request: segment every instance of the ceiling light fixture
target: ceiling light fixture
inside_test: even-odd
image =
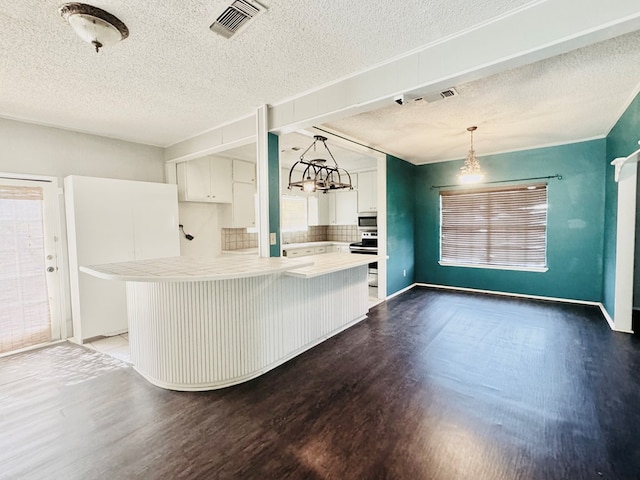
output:
[[[288,189],[299,188],[305,192],[312,193],[318,191],[325,193],[330,190],[353,189],[350,175],[346,170],[339,167],[333,155],[326,144],[327,137],[316,135],[312,144],[304,151],[299,160],[290,168],[289,177]],[[321,142],[331,158],[333,165],[327,164],[327,160],[322,158],[305,159],[305,155],[313,148],[313,155],[316,155],[316,146],[318,142]],[[304,167],[299,181],[295,181],[295,168],[300,165]]]
[[[472,126],[467,128],[471,136],[470,145],[470,149],[467,155],[464,165],[460,168],[461,172],[458,176],[461,183],[469,184],[470,183],[478,183],[483,179],[485,174],[482,170],[473,147],[473,133],[477,128],[477,126]]]
[[[80,37],[85,41],[92,44],[98,53],[101,47],[112,45],[128,37],[129,33],[128,29],[125,24],[113,15],[99,8],[89,5],[81,3],[68,3],[61,6],[59,10],[61,15],[73,28]]]

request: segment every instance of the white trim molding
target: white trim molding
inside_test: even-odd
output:
[[[615,284],[613,321],[614,325],[614,330],[628,332],[632,330],[632,318],[635,246],[637,187],[637,178],[638,162],[640,158],[640,149],[626,157],[614,159],[611,163],[615,168],[615,179],[618,191],[616,237]]]
[[[393,296],[397,295],[407,290],[416,286],[420,286],[448,290],[462,291],[467,292],[489,294],[501,296],[541,300],[583,305],[598,306],[610,328],[614,331],[624,333],[634,333],[631,328],[627,329],[616,328],[614,322],[606,311],[603,304],[599,302],[552,297],[524,294],[488,290],[462,287],[423,283],[415,283],[409,287],[396,293]]]

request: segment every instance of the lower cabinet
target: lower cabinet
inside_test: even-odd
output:
[[[284,248],[284,256],[291,257],[299,257],[327,253],[336,252],[339,250],[334,250],[334,248],[342,248],[342,246],[327,245],[312,247],[288,248]],[[348,253],[348,245],[346,248]]]

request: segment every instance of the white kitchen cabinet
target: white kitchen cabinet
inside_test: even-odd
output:
[[[367,172],[361,172],[357,175],[359,179],[358,184],[358,204],[357,208],[358,212],[373,212],[377,211],[377,171],[369,171]]]
[[[256,181],[256,177],[255,173],[256,171],[256,167],[255,163],[238,160],[233,160],[233,181],[235,182],[250,183],[255,185]]]
[[[256,225],[256,200],[255,165],[254,163],[237,160],[233,160],[232,169],[233,167],[232,196],[232,200],[229,205],[224,207],[222,224],[226,227],[233,228],[254,228]]]
[[[344,190],[329,193],[325,195],[318,195],[318,211],[322,212],[323,218],[319,215],[320,225],[357,225],[357,192],[353,190]]]
[[[358,193],[355,191],[350,191],[339,191],[334,193],[335,197],[335,225],[357,225],[357,221],[358,207],[357,203]]]
[[[256,227],[255,184],[234,182],[233,185],[232,218],[232,228],[249,227]]]
[[[312,247],[306,247],[304,248],[285,249],[287,258],[288,257],[300,257],[312,255],[315,253],[315,249]]]
[[[330,253],[335,251],[332,245],[324,245],[320,246],[312,246],[293,248],[284,248],[287,257],[300,257],[318,254]]]
[[[179,200],[184,201],[215,203],[231,203],[233,198],[232,179],[232,160],[219,157],[208,156],[202,158],[178,164],[177,173]]]
[[[329,225],[329,200],[330,194],[320,194],[322,193],[307,197],[308,207],[308,226]]]

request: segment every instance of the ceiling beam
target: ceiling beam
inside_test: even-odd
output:
[[[640,29],[640,5],[637,0],[585,0],[580,2],[564,0],[542,0],[505,14],[460,33],[445,38],[368,69],[270,106],[268,121],[271,132],[283,134],[391,105],[396,95],[413,93],[428,94],[548,58]],[[180,161],[238,146],[238,142],[249,142],[255,140],[255,126],[254,115],[215,128],[166,148],[165,161]]]

